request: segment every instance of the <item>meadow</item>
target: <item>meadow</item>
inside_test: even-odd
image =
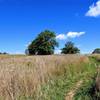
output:
[[[99,64],[95,58],[100,59],[100,56],[98,55],[94,56],[74,55],[60,55],[40,56],[34,56],[14,55],[0,55],[0,100],[73,100],[92,100],[92,90],[91,90],[94,85],[94,83],[98,68]]]

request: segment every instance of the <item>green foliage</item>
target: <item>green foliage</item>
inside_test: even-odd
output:
[[[97,48],[91,53],[96,54],[100,54],[100,48]]]
[[[97,55],[91,55],[90,57],[89,55],[89,60],[90,58],[91,62],[95,62],[95,65],[96,67],[100,65],[100,57]]]
[[[57,48],[58,44],[55,37],[56,37],[55,33],[48,30],[44,30],[46,31],[40,33],[36,39],[32,41],[32,43],[28,46],[28,50],[30,55],[36,55],[34,54],[41,55],[49,55],[54,53],[54,50],[56,46]]]
[[[78,89],[75,96],[74,95],[74,100],[96,100],[94,96],[95,88],[95,80],[94,79],[90,79],[88,80],[84,80],[84,82],[82,86],[80,86],[82,87]]]
[[[88,80],[89,80],[89,78],[91,83],[88,83],[88,84],[87,88],[82,86],[82,90],[83,88],[84,90],[85,91],[85,89],[87,90],[91,88],[92,88],[93,83],[92,82],[91,78],[89,77],[93,77],[95,73],[95,69],[94,65],[93,65],[90,63],[82,63],[81,66],[80,72],[79,69],[76,68],[74,64],[71,65],[69,70],[64,72],[62,75],[54,77],[44,85],[42,87],[41,94],[42,94],[39,99],[44,100],[64,100],[67,94],[71,89],[75,87],[76,83],[80,80]],[[87,94],[88,92],[87,96],[85,96],[85,98],[86,99],[82,99],[83,95],[81,94],[81,99],[79,99],[79,96],[74,98],[73,100],[92,100],[93,99],[90,99],[88,91],[87,91],[83,94],[85,95],[86,92]],[[79,73],[76,71],[77,69],[79,72]],[[81,93],[82,93],[83,93],[82,91]],[[78,98],[78,99],[75,99],[77,98]],[[86,81],[85,82],[86,84]]]
[[[80,50],[76,47],[75,47],[73,42],[70,41],[66,43],[64,48],[62,49],[62,53],[67,54],[75,54],[80,52]]]
[[[96,67],[95,67],[94,71],[92,68],[93,72],[90,74],[92,75],[88,77],[90,78],[84,79],[84,81],[82,85],[76,92],[75,97],[74,95],[74,100],[100,100],[100,92],[96,91],[96,78],[98,73]],[[89,57],[91,62],[92,66],[96,66],[94,65],[98,66],[99,64],[99,63],[96,57],[95,56],[91,56]]]

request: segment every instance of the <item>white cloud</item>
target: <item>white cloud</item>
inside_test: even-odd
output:
[[[55,50],[55,54],[61,54],[61,50]]]
[[[56,36],[56,39],[63,40],[64,40],[68,37],[64,34],[60,34]]]
[[[85,34],[85,32],[69,32],[66,34],[60,34],[56,36],[56,39],[62,40],[66,40],[68,38],[73,38],[80,37],[80,36]]]
[[[67,35],[68,38],[73,38],[80,37],[82,35],[86,33],[84,32],[68,32]]]
[[[98,0],[96,3],[96,5],[92,4],[94,5],[90,6],[88,12],[87,11],[86,16],[95,17],[96,17],[100,16],[100,0]]]

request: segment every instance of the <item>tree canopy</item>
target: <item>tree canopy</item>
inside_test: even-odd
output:
[[[65,44],[65,47],[63,48],[61,53],[64,54],[73,54],[80,53],[80,50],[76,47],[75,47],[73,42],[69,41]]]
[[[29,54],[32,55],[49,55],[54,54],[54,50],[56,46],[57,47],[58,46],[58,42],[56,41],[56,37],[55,33],[48,30],[44,30],[46,31],[40,33],[35,40],[34,39],[28,47],[28,49],[27,49]]]

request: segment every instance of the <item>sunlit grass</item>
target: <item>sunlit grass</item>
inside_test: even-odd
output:
[[[87,56],[75,55],[61,55],[43,56],[17,56],[11,55],[13,56],[5,55],[7,56],[1,55],[0,58],[0,100],[63,100],[70,89],[75,85],[77,81],[85,79],[83,80],[85,80],[95,75],[95,66],[91,62]]]

